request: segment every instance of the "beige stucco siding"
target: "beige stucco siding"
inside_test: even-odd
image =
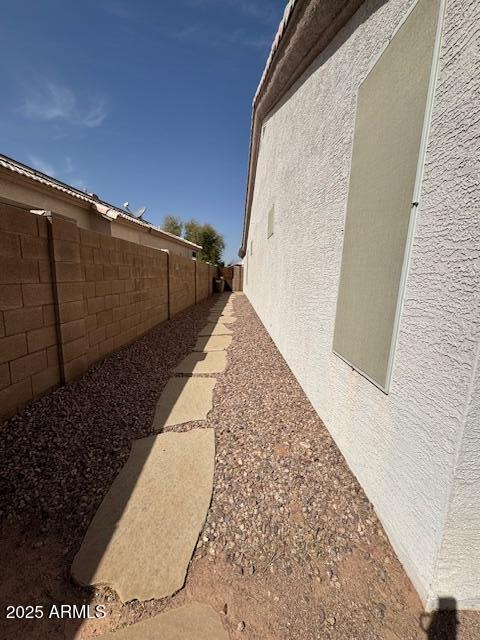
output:
[[[193,247],[186,246],[169,239],[165,238],[149,233],[148,228],[137,225],[134,223],[126,224],[123,222],[113,222],[111,226],[111,234],[112,236],[154,248],[161,249],[186,257],[191,258]]]
[[[91,230],[105,235],[109,235],[154,248],[167,250],[178,255],[191,258],[193,247],[154,233],[150,233],[149,228],[122,219],[114,220],[108,220],[92,210],[91,203],[82,201],[40,184],[8,172],[2,171],[0,175],[0,201],[27,209],[42,209],[56,213],[75,220],[80,228]]]
[[[17,177],[13,179],[8,179],[3,172],[0,175],[0,196],[3,201],[8,202],[13,205],[28,209],[42,209],[56,213],[75,219],[80,227],[87,229],[92,229],[92,224],[98,224],[90,212],[90,203],[82,203],[82,201],[57,194],[54,190]],[[106,220],[104,224],[105,229],[108,228],[109,223]],[[95,216],[95,218],[102,220],[99,216]],[[94,229],[101,233],[101,229]]]

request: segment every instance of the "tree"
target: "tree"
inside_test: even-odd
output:
[[[202,229],[202,225],[192,218],[184,224],[184,237],[191,242],[201,245]]]
[[[198,259],[217,265],[221,260],[225,245],[223,236],[217,232],[213,226],[209,224],[200,224],[194,218],[184,224],[185,232],[185,239],[202,246],[202,250],[198,254]]]
[[[183,229],[184,225],[181,219],[172,215],[166,215],[162,224],[162,229],[177,236],[181,236]]]
[[[216,265],[221,261],[222,256],[225,246],[224,238],[216,231],[214,227],[209,224],[205,224],[202,228],[202,239],[201,243],[202,247],[201,255],[203,256],[203,259]]]

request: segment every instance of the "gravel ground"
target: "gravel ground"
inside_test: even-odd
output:
[[[236,295],[234,305],[237,321],[233,326],[234,338],[228,353],[228,368],[216,384],[213,410],[205,424],[216,429],[216,466],[213,498],[207,521],[199,541],[187,584],[191,598],[208,597],[217,610],[227,610],[226,622],[232,638],[308,640],[329,638],[341,640],[396,639],[452,639],[445,626],[422,616],[421,604],[393,551],[372,506],[347,465],[343,457],[245,297]],[[480,638],[480,616],[472,613],[461,613],[458,639]],[[204,426],[205,423],[191,423],[172,428],[178,430]],[[433,626],[428,636],[421,626]]]
[[[101,623],[86,620],[76,637],[89,638],[108,629],[129,624],[192,600],[210,603],[222,616],[232,640],[326,640],[454,640],[441,618],[422,618],[421,604],[393,552],[369,502],[322,423],[244,296],[234,296],[236,320],[225,373],[219,375],[214,394],[214,407],[206,422],[193,422],[168,429],[180,431],[205,426],[216,429],[216,468],[212,504],[189,570],[185,588],[170,599],[122,605],[115,594],[105,589],[78,590],[68,582],[68,569],[91,517],[128,455],[132,439],[150,434],[154,405],[173,368],[191,349],[212,303],[208,301],[150,332],[147,336],[95,366],[82,380],[45,398],[8,422],[0,432],[0,508],[9,526],[22,525],[21,533],[15,534],[9,580],[28,593],[16,572],[33,567],[34,593],[53,602],[65,598],[107,605],[108,617]],[[480,638],[479,614],[460,612],[457,640],[472,640]],[[58,629],[48,626],[48,638],[73,637],[78,625]],[[38,625],[23,628],[23,637],[43,638]],[[18,638],[19,624],[0,637]],[[432,626],[428,635],[420,626]],[[7,548],[13,537],[5,537]]]
[[[138,340],[94,365],[81,379],[38,400],[0,426],[0,521],[12,522],[35,531],[55,533],[71,546],[78,544],[103,497],[129,455],[132,440],[149,435],[156,403],[160,393],[178,362],[193,349],[199,330],[204,326],[212,300],[206,301],[178,315],[175,319],[160,325]]]

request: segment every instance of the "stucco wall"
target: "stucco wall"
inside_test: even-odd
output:
[[[433,590],[444,595],[453,590],[459,600],[467,606],[478,607],[478,602],[480,555],[480,511],[479,507],[480,485],[480,457],[479,453],[480,433],[480,372],[479,361],[480,343],[477,335],[477,354],[476,365],[472,372],[472,382],[466,410],[466,417],[463,436],[459,441],[455,471],[445,522],[445,534],[442,546],[438,556],[438,570]]]
[[[147,228],[136,225],[126,224],[122,222],[111,223],[111,236],[119,238],[154,248],[167,250],[172,253],[188,258],[192,258],[192,247],[186,246],[174,241],[155,235],[150,234]]]
[[[0,201],[28,209],[42,209],[63,215],[76,221],[79,227],[139,244],[159,249],[164,249],[191,259],[193,247],[150,233],[148,228],[122,221],[110,221],[93,212],[89,203],[71,197],[53,189],[24,179],[14,175],[10,177],[8,173],[0,173]]]
[[[93,216],[89,210],[91,205],[67,196],[62,197],[61,193],[39,184],[33,184],[12,175],[12,179],[8,179],[4,174],[0,174],[0,195],[2,200],[9,202],[13,205],[28,209],[42,209],[56,213],[75,219],[81,228],[94,230],[100,233],[109,233],[110,223],[97,215]]]
[[[479,516],[474,500],[478,493],[480,436],[473,372],[477,356],[479,329],[480,192],[475,167],[479,140],[478,96],[480,80],[475,73],[475,26],[480,20],[480,6],[473,0],[447,0],[433,115],[390,392],[383,393],[332,353],[332,345],[355,117],[356,91],[412,4],[412,0],[368,0],[351,20],[267,120],[260,147],[246,259],[245,292],[373,503],[395,549],[423,600],[432,604],[436,593],[457,596],[460,606],[480,605],[478,536]],[[267,215],[275,204],[274,234],[267,240]]]

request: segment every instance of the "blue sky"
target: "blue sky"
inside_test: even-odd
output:
[[[148,206],[147,219],[159,225],[166,213],[212,223],[226,237],[226,260],[235,259],[240,242],[245,190],[252,99],[284,8],[285,0],[111,0],[52,0],[12,2],[0,0],[0,69],[2,80],[2,99],[0,103],[1,152],[120,206],[127,199],[132,207]]]

